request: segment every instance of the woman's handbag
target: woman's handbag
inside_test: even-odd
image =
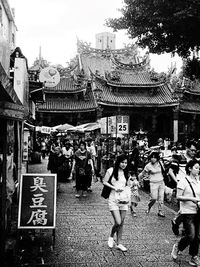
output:
[[[128,204],[130,202],[131,196],[131,190],[129,186],[126,186],[122,192],[115,192],[115,195],[117,200],[119,204]]]
[[[108,198],[112,189],[109,187],[105,185],[104,185],[101,193],[101,197],[102,197],[106,199]],[[112,174],[109,179],[108,182],[109,183],[111,184],[111,181],[113,174]]]
[[[86,175],[85,170],[84,168],[80,168],[78,169],[78,173],[81,177],[82,176]]]

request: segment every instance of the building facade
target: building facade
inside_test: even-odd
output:
[[[92,48],[90,44],[78,40],[77,45],[77,56],[73,65],[66,75],[62,77],[60,82],[55,88],[45,88],[46,102],[38,106],[37,113],[37,121],[44,125],[53,126],[60,124],[67,123],[75,125],[95,121],[99,118],[120,115],[129,115],[129,130],[130,134],[141,129],[147,132],[150,138],[150,143],[155,143],[159,137],[166,137],[177,142],[178,136],[176,111],[179,105],[178,99],[170,85],[164,77],[160,77],[150,69],[150,62],[148,53],[141,57],[136,45],[128,46],[122,49],[115,49],[115,38],[113,34],[107,33],[96,34],[96,43],[98,48]]]
[[[27,143],[24,139],[24,126],[27,121],[34,120],[35,114],[35,110],[34,106],[37,98],[34,92],[29,97],[29,91],[32,87],[31,84],[29,88],[28,69],[27,60],[22,53],[20,48],[15,46],[15,39],[16,27],[14,19],[14,14],[9,5],[8,0],[0,0],[0,127],[0,208],[0,222],[0,254],[3,258],[5,256],[6,240],[12,232],[12,218],[13,213],[12,210],[15,204],[17,205],[19,179],[22,173],[27,171],[24,167],[28,159],[27,157],[27,150],[25,151],[25,146],[27,149]]]

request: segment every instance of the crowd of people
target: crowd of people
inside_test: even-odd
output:
[[[131,149],[127,151],[120,146],[120,139],[117,140],[115,153],[112,164],[106,166],[106,169],[102,172],[102,164],[104,154],[101,154],[103,150],[99,149],[92,139],[88,138],[77,143],[72,144],[68,139],[63,142],[55,142],[51,144],[48,154],[48,162],[47,169],[52,173],[57,173],[58,193],[60,190],[60,183],[65,182],[75,181],[76,198],[86,197],[88,192],[92,192],[92,181],[99,180],[106,186],[110,188],[110,193],[108,199],[108,207],[114,222],[108,240],[108,244],[109,248],[113,248],[116,242],[116,248],[124,252],[128,250],[122,243],[123,226],[127,211],[129,210],[133,216],[137,216],[136,208],[141,199],[140,198],[139,190],[145,183],[149,183],[149,189],[150,199],[146,209],[146,214],[149,215],[151,209],[157,202],[158,208],[157,216],[165,218],[165,210],[164,201],[171,201],[172,196],[176,197],[179,209],[176,216],[172,221],[172,230],[174,234],[181,237],[178,243],[174,244],[171,255],[175,261],[181,252],[189,245],[189,253],[191,256],[190,265],[195,266],[200,266],[200,262],[198,257],[199,239],[199,227],[198,206],[200,209],[200,192],[199,171],[200,167],[198,159],[198,144],[193,140],[187,142],[184,152],[178,150],[178,146],[172,146],[168,154],[163,153],[166,143],[163,147],[160,139],[155,147],[148,148],[148,145],[143,142],[142,146],[137,140],[132,140],[131,145]],[[43,157],[47,156],[47,151],[44,151]],[[180,173],[181,168],[185,170]]]

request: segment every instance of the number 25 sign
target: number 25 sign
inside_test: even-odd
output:
[[[118,123],[117,127],[118,125],[117,129],[118,127],[117,131],[118,129],[118,133],[124,134],[128,134],[129,133],[128,124],[129,123]]]

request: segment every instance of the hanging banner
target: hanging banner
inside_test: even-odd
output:
[[[116,116],[110,116],[112,117],[107,117],[101,118],[100,122],[101,130],[101,134],[111,134],[116,132]]]
[[[56,218],[56,202],[57,174],[34,174],[21,174],[20,185],[19,203],[18,216],[18,229],[51,229],[55,228]]]
[[[129,134],[129,116],[124,116],[118,115],[117,118],[117,135],[118,133],[121,134]]]

